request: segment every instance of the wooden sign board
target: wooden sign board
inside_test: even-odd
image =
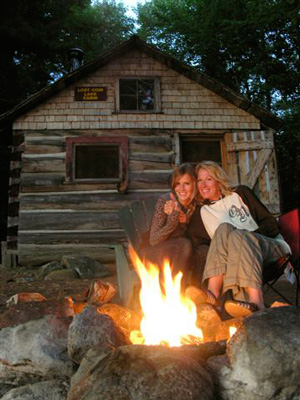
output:
[[[75,101],[106,101],[107,99],[107,87],[75,87]]]

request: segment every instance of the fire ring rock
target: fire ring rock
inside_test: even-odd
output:
[[[91,348],[95,346],[109,346],[116,347],[131,343],[129,340],[121,328],[117,326],[113,319],[107,315],[99,313],[96,307],[91,305],[86,307],[85,307],[82,313],[74,316],[73,320],[69,328],[68,341],[68,350],[69,356],[74,362],[79,363],[86,352]]]
[[[229,358],[229,368],[220,375],[221,385],[221,398],[233,400],[263,400],[267,399],[278,400],[300,399],[300,383],[299,379],[300,361],[300,308],[289,306],[268,309],[255,313],[244,320],[244,324],[230,340],[227,347],[227,351]]]
[[[147,400],[153,399],[166,400],[215,400],[212,379],[201,363],[196,361],[179,349],[160,346],[130,345],[132,346],[123,346],[109,352],[108,348],[104,349],[92,348],[83,359],[78,370],[71,380],[71,386],[68,396],[68,400]]]

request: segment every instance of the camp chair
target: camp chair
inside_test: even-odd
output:
[[[289,304],[291,303],[274,285],[283,274],[286,267],[290,266],[295,275],[296,281],[296,294],[295,305],[298,306],[299,294],[299,209],[295,209],[293,210],[281,215],[278,220],[281,233],[285,240],[289,245],[292,251],[292,254],[281,258],[274,263],[267,265],[263,274],[263,282],[265,287],[264,292],[265,294],[270,288]]]

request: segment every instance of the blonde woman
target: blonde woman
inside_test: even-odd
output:
[[[170,183],[171,192],[164,195],[160,196],[156,203],[155,210],[152,220],[150,230],[149,243],[143,248],[142,253],[146,260],[161,265],[166,258],[170,259],[174,274],[181,270],[185,277],[187,272],[191,267],[193,250],[191,242],[187,237],[187,227],[191,217],[196,207],[196,197],[197,193],[195,169],[192,165],[187,163],[175,168],[171,176]]]
[[[256,196],[252,190],[245,186],[232,187],[224,170],[216,163],[212,161],[204,161],[196,166],[197,184],[201,206],[199,213],[194,213],[189,225],[189,233],[196,245],[210,244],[202,281],[207,290],[193,287],[187,289],[188,294],[198,302],[206,302],[217,305],[221,295],[231,290],[234,299],[225,302],[225,310],[232,316],[246,316],[259,309],[264,309],[262,286],[263,265],[274,261],[290,253],[290,248],[280,235],[276,219],[269,212]]]

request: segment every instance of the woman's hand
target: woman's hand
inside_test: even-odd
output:
[[[173,211],[180,211],[178,204],[173,193],[171,193],[170,198],[171,196],[171,200],[166,201],[165,205],[164,206],[164,210],[165,214],[169,215],[173,213]]]
[[[187,222],[187,218],[186,214],[182,211],[180,211],[179,214],[179,222],[183,224],[185,224]]]

